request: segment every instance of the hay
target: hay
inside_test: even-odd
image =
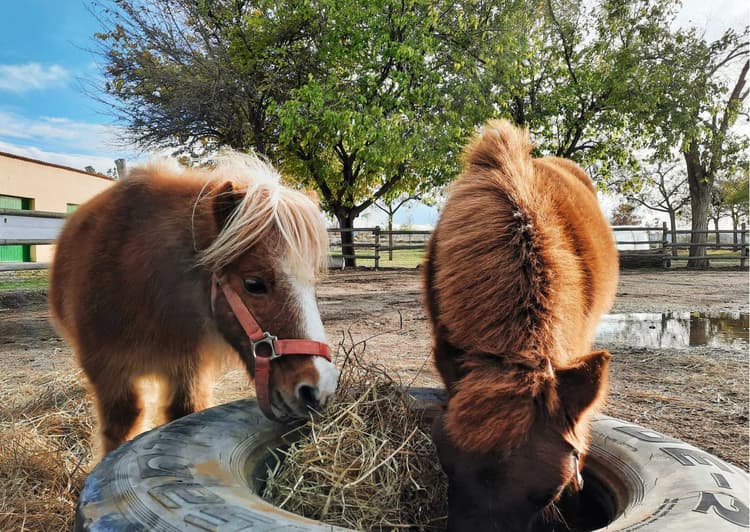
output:
[[[284,451],[280,451],[282,462],[269,472],[264,497],[280,508],[334,525],[361,530],[445,530],[447,515],[447,482],[442,471],[430,436],[428,423],[409,407],[411,402],[400,382],[388,375],[383,367],[363,362],[359,347],[364,351],[365,341],[353,345],[347,350],[336,397],[321,416],[311,421],[306,434]]]
[[[60,531],[72,529],[76,504],[91,458],[89,438],[93,421],[90,402],[78,374],[59,375],[49,374],[32,378],[21,384],[4,383],[0,390],[0,530]]]

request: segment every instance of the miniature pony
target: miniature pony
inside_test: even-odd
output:
[[[590,352],[597,322],[613,303],[618,277],[618,257],[611,230],[599,208],[593,184],[573,161],[551,157],[532,159],[529,134],[505,121],[490,121],[465,151],[465,170],[452,188],[430,243],[425,271],[426,305],[433,329],[434,360],[449,393],[445,411],[435,422],[433,434],[441,462],[449,480],[449,531],[520,531],[549,528],[544,516],[566,487],[581,488],[581,460],[588,446],[589,415],[606,396],[610,355],[605,351]]]
[[[281,421],[306,416],[334,393],[339,373],[331,362],[315,297],[315,280],[327,257],[327,233],[318,207],[307,195],[282,186],[274,168],[254,157],[233,155],[212,169],[181,170],[159,162],[131,170],[131,174],[89,201],[71,215],[57,241],[56,255],[52,266],[49,299],[55,325],[74,350],[95,394],[101,449],[105,454],[147,428],[146,421],[166,422],[210,406],[212,387],[227,358],[239,357],[255,380],[257,396],[266,415]]]

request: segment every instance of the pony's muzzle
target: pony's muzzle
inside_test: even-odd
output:
[[[301,384],[296,387],[295,395],[298,401],[308,410],[317,410],[320,405],[320,391],[317,386],[313,386],[306,384]]]
[[[297,384],[295,388],[295,397],[300,405],[303,405],[307,411],[312,410],[319,410],[332,397],[336,390],[339,373],[338,369],[330,362],[321,357],[314,357],[314,365],[318,375],[317,383],[313,384],[308,381],[304,381]]]

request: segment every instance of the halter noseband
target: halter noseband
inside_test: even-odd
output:
[[[218,287],[221,289],[235,317],[242,327],[250,342],[251,350],[254,361],[256,395],[262,412],[270,419],[279,420],[273,413],[270,404],[269,382],[270,378],[270,361],[285,355],[299,355],[320,356],[331,362],[330,349],[327,344],[313,340],[297,339],[279,339],[268,332],[262,330],[250,311],[239,296],[223,278],[213,273],[211,281],[211,311],[215,315],[215,304]],[[269,354],[264,354],[256,349],[261,345],[266,345]]]

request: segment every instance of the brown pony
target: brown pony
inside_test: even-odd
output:
[[[465,151],[465,171],[452,188],[430,243],[425,271],[426,305],[433,329],[435,362],[449,393],[447,408],[434,425],[434,437],[441,462],[449,478],[449,530],[478,532],[487,530],[522,531],[547,528],[548,511],[567,486],[581,487],[581,458],[586,449],[589,430],[587,414],[605,398],[610,355],[604,351],[590,352],[597,322],[613,303],[618,277],[618,259],[612,233],[598,205],[594,187],[583,171],[571,161],[552,157],[532,159],[529,134],[505,121],[491,121]]]
[[[211,170],[182,170],[161,162],[134,169],[129,176],[80,207],[68,220],[59,238],[51,274],[49,301],[56,326],[72,346],[95,394],[102,450],[105,454],[152,424],[172,420],[209,406],[214,378],[228,360],[238,355],[255,381],[257,394],[267,416],[282,420],[305,416],[335,391],[338,372],[331,363],[315,296],[315,280],[327,257],[327,234],[318,206],[304,194],[282,186],[273,168],[254,157],[233,155]]]

